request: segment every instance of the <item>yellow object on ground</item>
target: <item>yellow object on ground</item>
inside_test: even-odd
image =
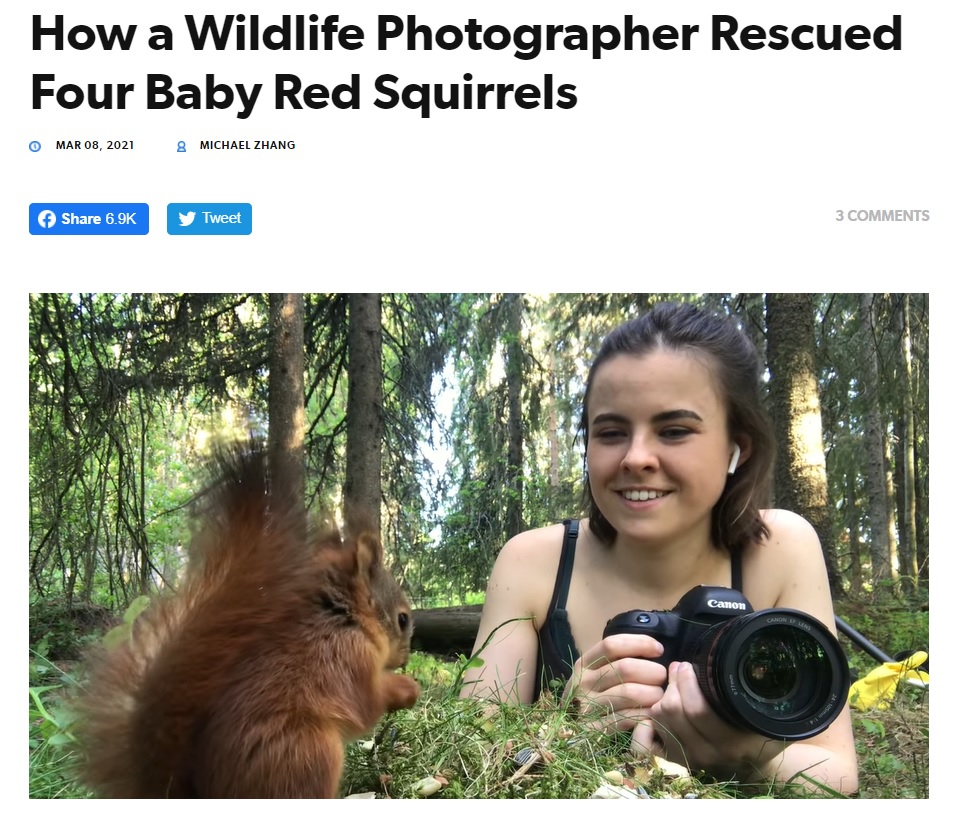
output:
[[[882,709],[888,708],[897,688],[898,683],[903,680],[918,681],[918,684],[928,685],[929,681],[928,672],[916,670],[929,658],[925,651],[918,651],[902,661],[884,663],[851,686],[849,700],[852,707],[861,712],[875,708]]]

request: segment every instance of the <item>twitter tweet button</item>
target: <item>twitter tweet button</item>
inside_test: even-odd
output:
[[[248,203],[169,203],[167,207],[167,232],[171,235],[250,235],[252,231],[252,206]]]

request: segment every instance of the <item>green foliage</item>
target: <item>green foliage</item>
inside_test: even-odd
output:
[[[133,624],[137,617],[151,605],[151,598],[147,596],[141,596],[134,599],[125,612],[121,623],[116,626],[106,633],[103,638],[104,646],[109,649],[113,649],[131,640]]]
[[[876,605],[872,606],[862,602],[848,600],[836,604],[837,614],[850,626],[891,657],[904,651],[929,650],[929,612],[925,610],[911,610],[906,607]],[[863,674],[878,665],[878,661],[870,657],[843,637],[843,641],[853,666]]]
[[[906,685],[899,685],[890,707],[884,710],[859,713],[853,712],[853,723],[860,770],[860,796],[864,798],[929,798],[928,776],[929,728],[928,691]]]
[[[409,662],[406,667],[406,673],[416,679],[422,688],[424,696],[436,697],[450,691],[457,677],[457,671],[452,662],[448,662],[422,652],[413,652]]]
[[[851,582],[850,595],[866,597],[908,591],[927,578],[928,530],[928,345],[929,329],[927,293],[908,295],[912,365],[910,392],[914,436],[910,443],[914,449],[915,544],[901,543],[910,539],[909,522],[904,520],[901,447],[908,443],[904,416],[906,407],[902,368],[901,310],[904,294],[873,294],[872,305],[874,337],[869,339],[859,319],[860,307],[859,294],[820,294],[816,326],[819,368],[818,372],[829,491],[838,539],[835,544],[844,577]],[[899,557],[916,547],[921,578],[908,577],[903,590],[877,580],[873,587],[862,580],[869,565],[872,541],[869,498],[873,495],[868,484],[866,420],[870,409],[868,388],[857,365],[869,343],[875,349],[880,381],[877,388],[878,407],[887,424],[881,446],[891,455],[885,467],[894,474],[893,508],[889,511],[899,535]]]
[[[417,798],[421,787],[434,779],[443,786],[426,798],[525,798],[586,799],[608,781],[644,791],[651,798],[745,799],[750,798],[836,798],[842,795],[816,782],[816,791],[805,792],[795,784],[741,785],[737,783],[665,773],[651,758],[636,758],[630,751],[627,735],[608,735],[590,727],[581,716],[547,698],[527,707],[457,698],[458,683],[446,693],[437,687],[419,700],[414,709],[387,715],[368,739],[348,746],[342,788],[344,794],[374,793],[379,798]],[[916,727],[917,761],[879,744],[886,741],[893,746],[898,738],[875,733],[876,751],[859,745],[861,770],[861,797],[927,796],[927,757],[920,757],[922,747],[927,748],[927,725]],[[462,658],[450,665],[456,684],[472,659]],[[861,730],[861,718],[855,717],[856,734]]]
[[[30,297],[30,542],[32,587],[41,594],[117,606],[154,586],[156,567],[165,567],[167,552],[182,540],[184,526],[166,516],[183,502],[187,493],[180,472],[195,452],[198,414],[217,411],[245,392],[265,350],[248,331],[259,322],[258,299],[202,294],[44,294]]]
[[[29,645],[43,655],[53,660],[66,659],[76,659],[97,632],[114,624],[110,611],[100,606],[78,602],[69,602],[62,598],[41,598],[32,596],[29,606]]]
[[[31,798],[79,798],[87,795],[85,790],[77,786],[72,774],[75,754],[74,740],[70,733],[70,717],[60,700],[63,692],[76,683],[65,670],[50,662],[42,653],[32,651],[30,662],[29,708],[28,712],[29,722],[29,794]]]
[[[626,738],[588,730],[563,709],[546,703],[524,707],[488,704],[481,701],[451,697],[421,699],[414,709],[390,715],[382,722],[369,742],[348,745],[342,788],[345,794],[370,792],[394,798],[418,798],[420,783],[436,777],[445,784],[430,799],[477,798],[586,799],[604,783],[604,773],[617,770],[628,776],[646,766],[646,787],[654,796],[720,798],[726,791],[687,777],[685,781],[654,774],[649,765],[637,764],[628,756]]]

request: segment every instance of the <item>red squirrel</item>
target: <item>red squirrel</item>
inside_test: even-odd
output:
[[[337,797],[343,767],[345,742],[369,732],[386,712],[412,706],[421,692],[417,681],[396,671],[408,661],[413,627],[409,602],[384,565],[381,542],[373,533],[357,530],[342,540],[337,531],[322,535],[307,534],[303,510],[269,485],[265,453],[249,447],[219,459],[220,475],[204,495],[208,503],[198,532],[191,544],[185,575],[174,594],[158,596],[132,624],[131,638],[114,647],[100,646],[87,658],[88,681],[75,702],[77,738],[82,752],[80,778],[100,796],[124,798]]]

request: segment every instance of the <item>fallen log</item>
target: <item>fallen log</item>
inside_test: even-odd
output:
[[[415,650],[443,656],[447,655],[462,654],[468,657],[472,650],[481,618],[482,605],[473,605],[430,609],[418,609],[413,611],[414,633],[412,645]]]

